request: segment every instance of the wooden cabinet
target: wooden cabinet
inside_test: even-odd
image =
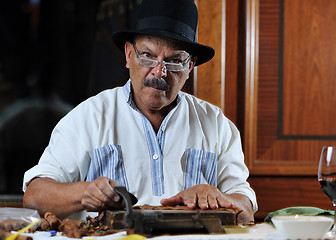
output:
[[[216,37],[216,60],[198,68],[195,95],[210,101],[221,107],[229,118],[235,122],[242,134],[246,162],[250,170],[250,183],[256,192],[260,211],[256,215],[257,219],[262,219],[270,212],[281,208],[293,206],[311,206],[332,209],[331,201],[320,191],[317,181],[317,171],[320,152],[323,145],[336,144],[336,51],[336,0],[226,0],[218,1],[198,0],[200,19],[199,41],[211,45]],[[210,2],[219,5],[214,8]]]

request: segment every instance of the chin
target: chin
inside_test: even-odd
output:
[[[154,111],[157,110],[163,109],[162,108],[166,105],[160,104],[150,104],[146,106],[148,107],[148,108]]]
[[[169,102],[168,99],[164,98],[166,97],[160,96],[153,96],[148,100],[146,105],[149,107],[158,108],[164,107],[165,106],[170,103]]]

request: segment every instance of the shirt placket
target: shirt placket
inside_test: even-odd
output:
[[[162,195],[164,192],[164,188],[163,167],[163,159],[161,146],[156,134],[150,122],[144,117],[143,120],[145,122],[144,127],[145,125],[145,133],[148,147],[149,155],[149,159],[151,170],[151,175],[152,187],[153,195],[158,196]]]
[[[161,125],[157,135],[156,134],[149,120],[138,110],[136,106],[132,100],[131,91],[131,83],[129,80],[124,87],[124,91],[126,95],[128,104],[135,110],[140,114],[142,120],[142,124],[144,128],[145,137],[147,142],[151,172],[152,190],[154,196],[161,196],[164,192],[164,187],[163,164],[163,151],[166,133],[167,123],[173,112],[175,111],[176,107],[169,113],[163,121]],[[177,99],[177,105],[181,104],[180,103],[181,94],[179,92]]]

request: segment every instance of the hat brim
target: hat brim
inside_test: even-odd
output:
[[[171,39],[181,41],[189,45],[193,50],[193,56],[197,56],[197,60],[195,64],[197,66],[207,62],[212,59],[215,53],[214,49],[211,47],[194,42],[190,41],[190,40],[179,35],[171,32],[161,31],[157,29],[153,30],[148,29],[145,31],[140,32],[134,31],[122,31],[116,32],[112,34],[112,38],[117,47],[123,51],[124,51],[124,46],[127,41],[132,41],[136,35],[142,34],[143,35],[148,35],[168,38]]]

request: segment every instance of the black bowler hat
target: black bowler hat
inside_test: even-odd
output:
[[[139,8],[137,25],[135,30],[129,31],[121,31],[113,33],[112,37],[116,45],[122,50],[124,50],[125,41],[132,41],[135,36],[139,34],[158,36],[180,41],[188,44],[192,49],[192,54],[197,57],[196,65],[199,65],[208,61],[211,60],[215,53],[213,48],[197,43],[196,37],[196,33],[198,18],[197,8],[193,1],[194,0],[143,0],[143,1]]]

